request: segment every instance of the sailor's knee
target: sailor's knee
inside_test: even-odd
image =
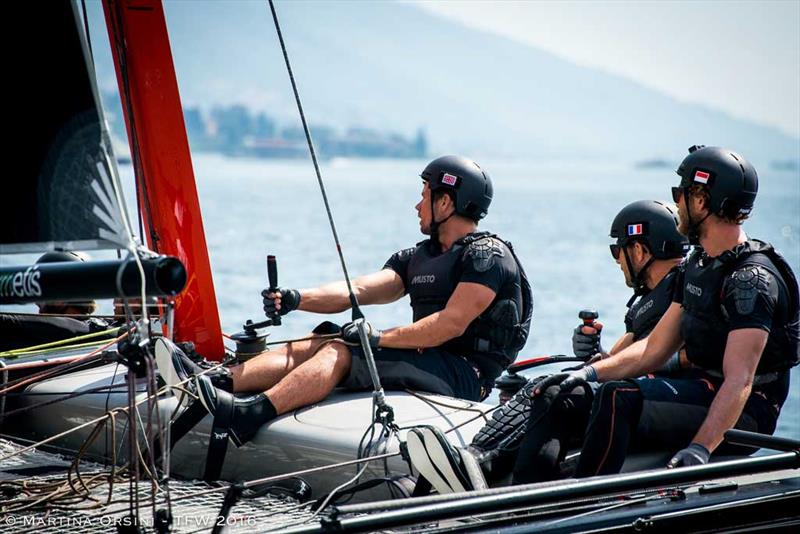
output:
[[[595,398],[595,408],[608,410],[639,406],[641,403],[641,391],[635,383],[630,381],[614,381],[603,383],[596,393]]]
[[[343,342],[336,340],[320,346],[317,350],[313,358],[328,362],[338,374],[346,374],[350,369],[352,361],[352,352],[349,346]]]

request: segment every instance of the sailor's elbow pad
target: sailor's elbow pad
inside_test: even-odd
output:
[[[774,310],[778,297],[778,284],[773,274],[760,265],[749,265],[734,271],[727,282],[726,287],[726,303],[734,308],[736,313],[742,316],[746,316],[753,313],[759,300]]]

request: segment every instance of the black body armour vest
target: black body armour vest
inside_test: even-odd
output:
[[[407,291],[410,297],[414,322],[444,309],[459,282],[462,259],[471,245],[478,248],[477,252],[485,255],[489,267],[492,254],[504,255],[503,244],[511,254],[516,264],[520,279],[521,299],[505,299],[499,294],[488,308],[468,326],[464,334],[445,343],[442,348],[456,354],[465,357],[481,370],[484,379],[492,380],[501,374],[504,369],[513,362],[527,340],[532,314],[532,290],[525,273],[510,244],[487,231],[469,235],[455,242],[449,250],[443,253],[433,250],[429,239],[418,244],[408,265],[407,276],[408,284]]]
[[[770,244],[755,240],[749,240],[731,251],[727,251],[717,258],[709,258],[697,249],[689,258],[686,265],[683,292],[683,309],[680,331],[684,340],[688,359],[696,366],[721,373],[728,334],[728,319],[722,303],[724,281],[733,271],[748,265],[763,267],[777,279],[788,298],[787,306],[776,309],[767,343],[756,370],[756,376],[786,370],[800,363],[800,304],[798,300],[798,282],[785,259]]]
[[[626,330],[632,333],[635,342],[649,335],[671,304],[678,268],[676,267],[667,273],[661,281],[648,293],[640,297],[630,307],[625,317]]]

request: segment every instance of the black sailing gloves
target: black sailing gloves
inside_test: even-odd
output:
[[[360,345],[361,341],[359,336],[357,324],[354,322],[349,322],[342,327],[341,336],[344,341],[355,344]],[[374,349],[377,349],[379,345],[381,335],[381,331],[373,328],[368,321],[365,325],[368,333],[367,335],[370,347]]]
[[[711,452],[703,446],[697,443],[691,443],[689,446],[677,452],[673,458],[669,462],[667,466],[669,468],[703,465],[708,463]]]
[[[601,330],[596,328],[597,332],[593,334],[587,334],[582,331],[585,325],[580,325],[573,331],[572,341],[573,351],[575,356],[584,360],[588,360],[596,354],[605,352],[600,344]]]
[[[587,382],[597,382],[597,374],[593,366],[589,365],[580,369],[568,372],[557,373],[546,378],[539,383],[533,393],[533,396],[546,395],[555,396],[552,391],[548,393],[548,390],[557,386],[556,395],[561,392],[568,392]]]
[[[298,309],[301,298],[299,291],[292,289],[279,288],[275,289],[264,289],[261,294],[263,298],[263,309],[267,317],[274,317],[276,312],[281,316],[285,315],[294,310]],[[280,307],[279,309],[275,308],[277,303]]]

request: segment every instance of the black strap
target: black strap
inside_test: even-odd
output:
[[[209,445],[206,458],[205,471],[203,477],[204,481],[211,481],[218,480],[221,474],[222,468],[228,447],[230,427],[233,421],[234,403],[236,397],[220,390],[218,392],[212,428],[209,438]]]
[[[432,487],[431,483],[422,475],[419,475],[414,489],[411,497],[417,497],[426,496],[430,494]]]
[[[172,450],[177,443],[209,413],[198,399],[196,400],[186,408],[175,420],[171,425],[170,434],[170,450]]]
[[[211,432],[204,471],[203,480],[210,481],[219,479],[226,454],[228,445],[229,429],[232,419],[235,398],[231,395],[220,392],[217,399],[217,404]],[[170,450],[209,413],[200,401],[196,400],[185,409],[172,424],[170,444]]]

